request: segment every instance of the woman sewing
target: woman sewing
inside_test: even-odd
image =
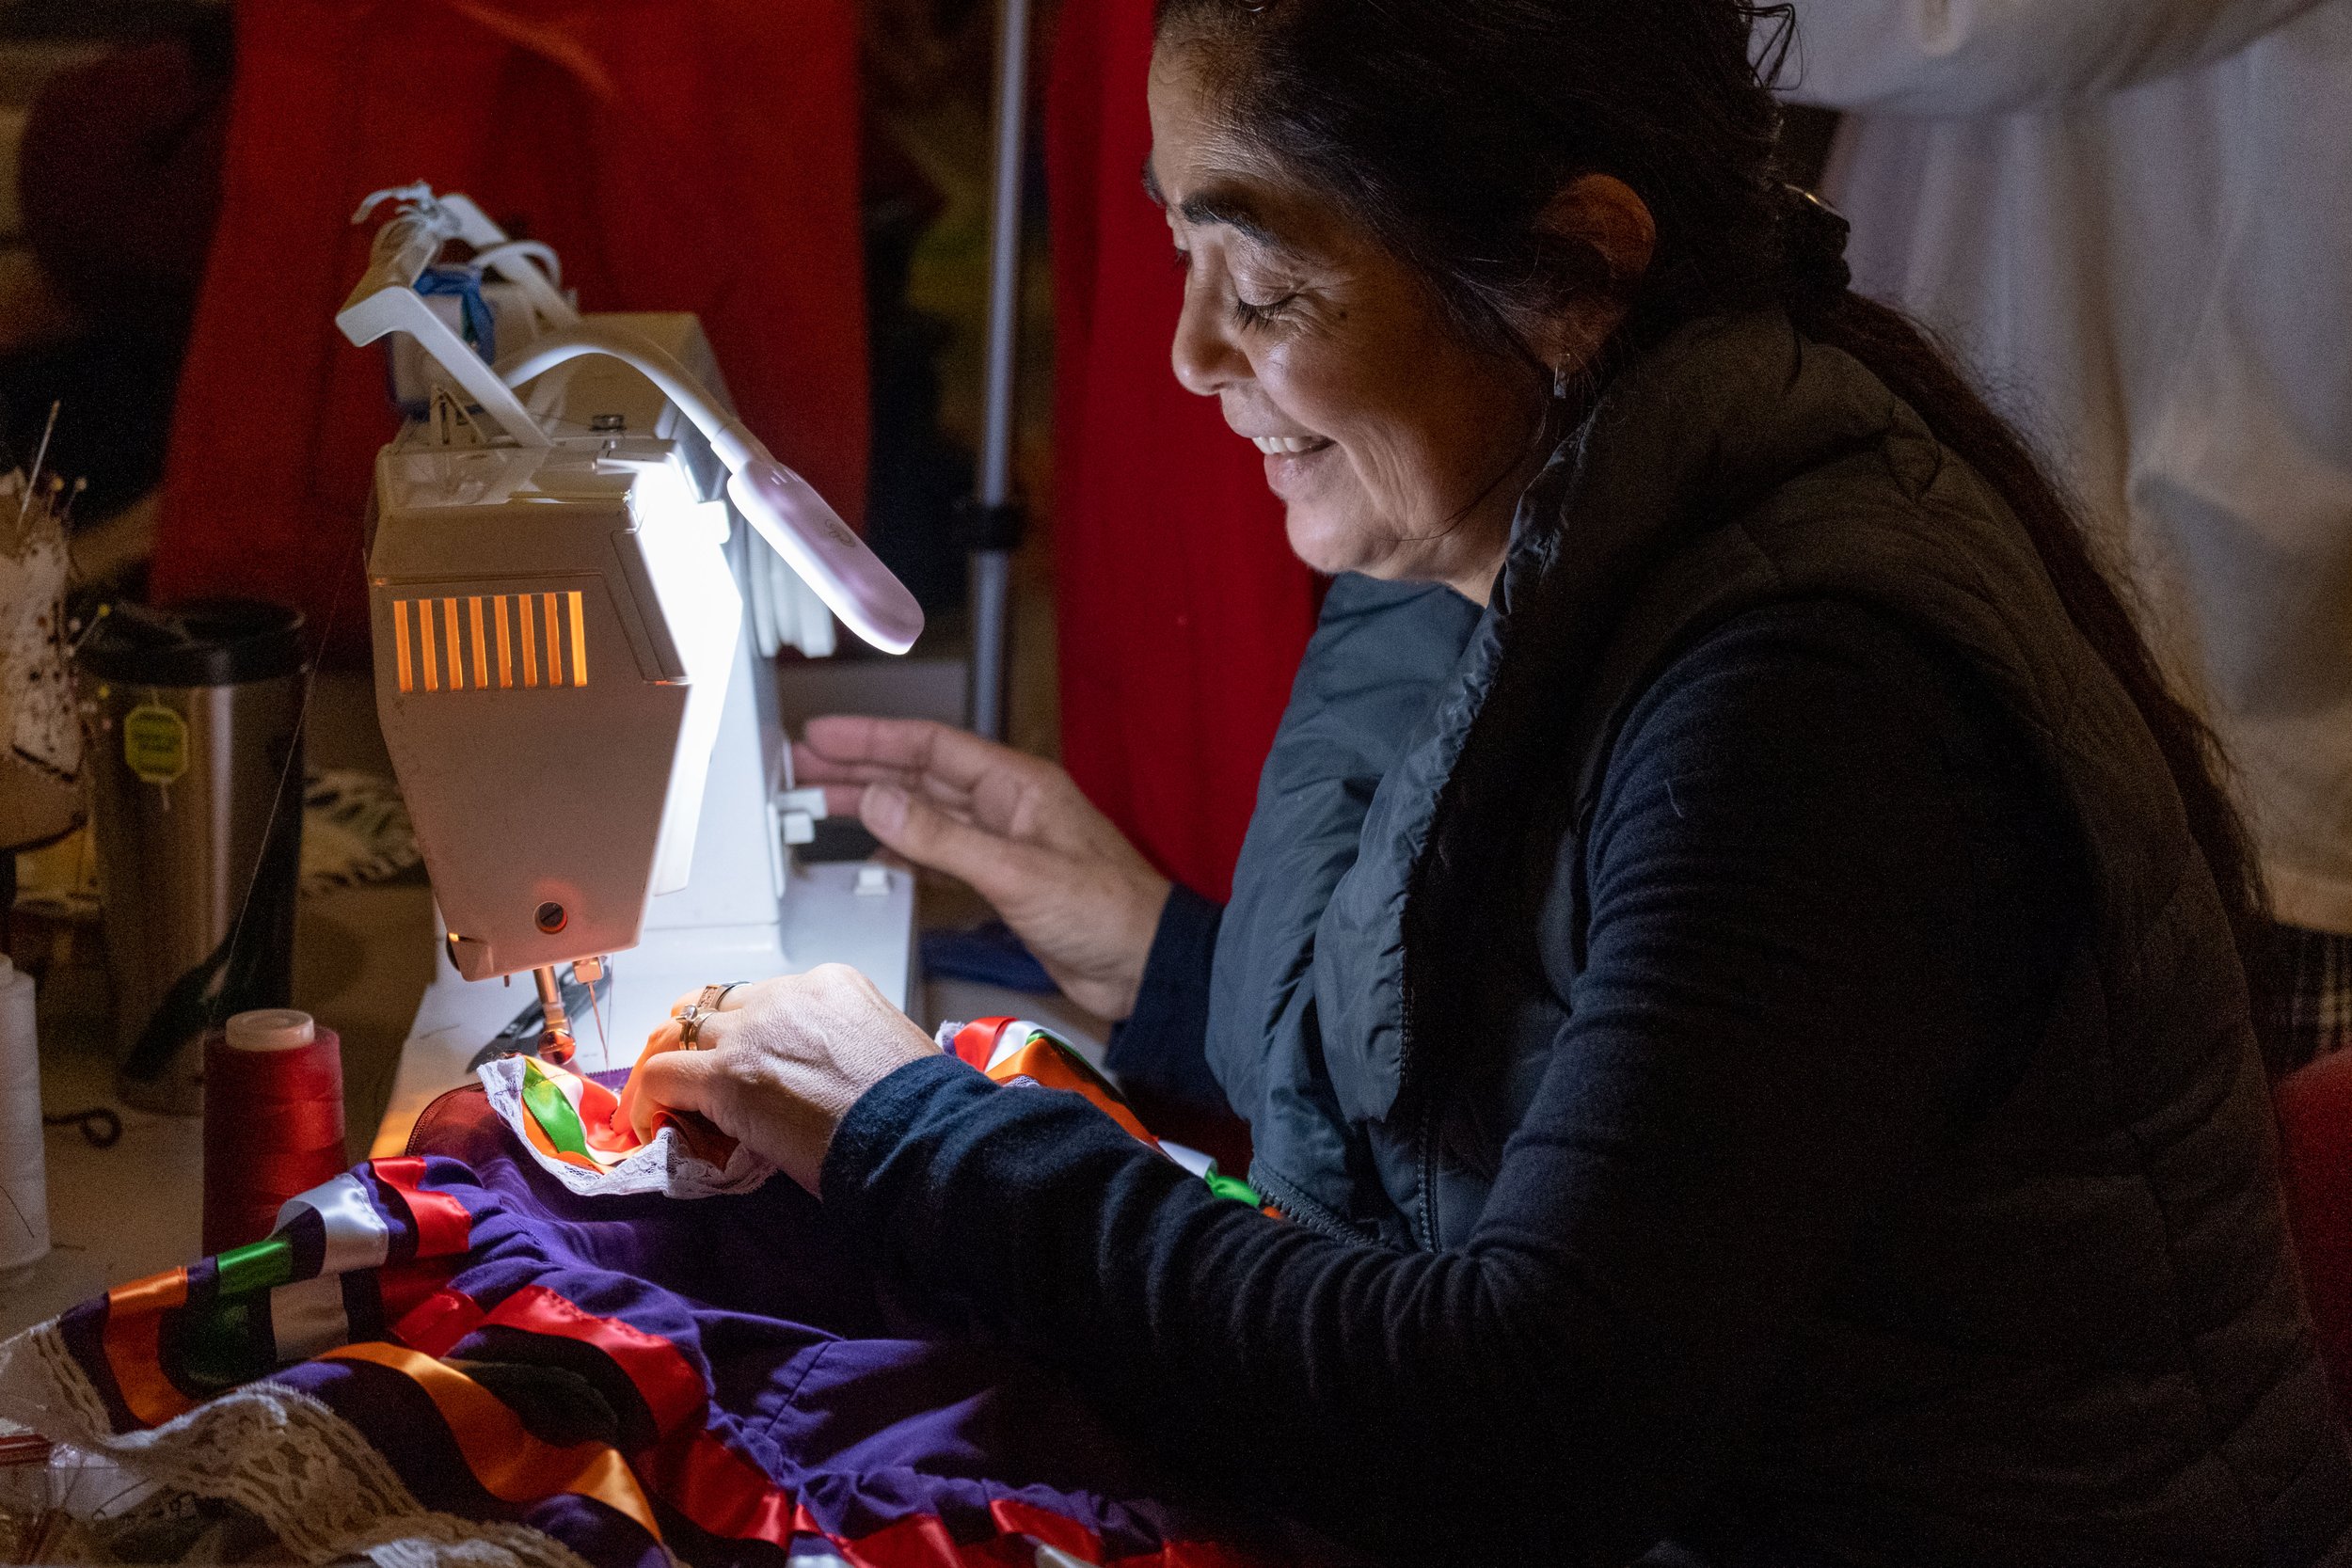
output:
[[[734,989],[693,1044],[650,1056],[633,1086],[641,1124],[663,1105],[705,1113],[818,1194],[916,1311],[1028,1347],[1175,1450],[1209,1456],[1330,1533],[1387,1555],[1727,1564],[2316,1562],[2345,1552],[2352,1487],[2281,1227],[2265,1085],[2237,950],[2261,895],[2201,732],[2168,691],[2064,503],[2011,435],[1904,320],[1847,292],[1840,222],[1776,179],[1774,106],[1751,62],[1751,26],[1780,19],[1740,0],[1601,6],[1504,0],[1162,0],[1146,179],[1185,270],[1174,372],[1262,449],[1297,554],[1337,579],[1272,757],[1229,911],[1168,887],[1051,767],[940,728],[843,719],[812,726],[801,774],[850,787],[883,842],[973,881],[1079,1002],[1127,1022],[1121,1059],[1178,1085],[1208,1070],[1252,1130],[1263,1212],[1219,1198],[1072,1096],[996,1089],[844,970]]]

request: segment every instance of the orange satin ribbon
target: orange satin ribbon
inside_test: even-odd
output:
[[[1001,1085],[1025,1076],[1043,1087],[1071,1091],[1087,1099],[1135,1138],[1155,1150],[1160,1148],[1157,1140],[1126,1105],[1120,1101],[1097,1080],[1072,1065],[1071,1057],[1048,1037],[1039,1037],[985,1070],[985,1076]]]
[[[511,1503],[531,1504],[561,1492],[596,1499],[634,1521],[660,1542],[662,1536],[643,1491],[619,1452],[609,1445],[588,1442],[559,1448],[534,1437],[506,1404],[470,1377],[439,1360],[388,1342],[365,1342],[326,1351],[316,1359],[366,1361],[397,1372],[416,1383],[435,1404],[475,1479],[492,1495]]]
[[[193,1409],[195,1402],[165,1378],[161,1366],[161,1327],[165,1312],[186,1306],[189,1279],[183,1266],[114,1288],[107,1292],[107,1311],[102,1338],[104,1354],[124,1402],[134,1416],[148,1427],[159,1424]]]

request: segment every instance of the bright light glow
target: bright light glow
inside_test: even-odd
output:
[[[574,589],[567,594],[572,660],[572,685],[583,688],[587,683],[587,648],[584,625],[583,594]]]
[[[777,461],[740,420],[726,413],[675,358],[644,336],[605,322],[547,333],[498,368],[499,378],[513,388],[572,358],[592,354],[617,359],[645,375],[709,439],[713,451],[730,470],[729,495],[739,512],[850,628],[866,641],[895,655],[908,651],[923,627],[923,614],[913,595],[804,480]]]
[[[467,601],[475,687],[478,690],[488,687],[488,667],[482,595],[469,595]]]

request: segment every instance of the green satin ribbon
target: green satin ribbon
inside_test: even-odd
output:
[[[594,1159],[585,1138],[585,1130],[573,1104],[561,1088],[543,1072],[535,1059],[525,1058],[525,1082],[520,1095],[525,1106],[558,1150]]]
[[[1212,1161],[1202,1175],[1202,1180],[1216,1196],[1222,1199],[1245,1203],[1253,1209],[1263,1209],[1265,1201],[1246,1180],[1222,1174]]]
[[[294,1277],[294,1257],[291,1243],[282,1237],[274,1236],[216,1254],[217,1293],[221,1297],[240,1296],[266,1290],[290,1282]]]

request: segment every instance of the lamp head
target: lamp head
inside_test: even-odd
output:
[[[925,626],[923,610],[909,591],[805,480],[770,456],[751,455],[729,476],[728,494],[738,510],[810,586],[838,618],[864,641],[893,655],[906,653]]]

